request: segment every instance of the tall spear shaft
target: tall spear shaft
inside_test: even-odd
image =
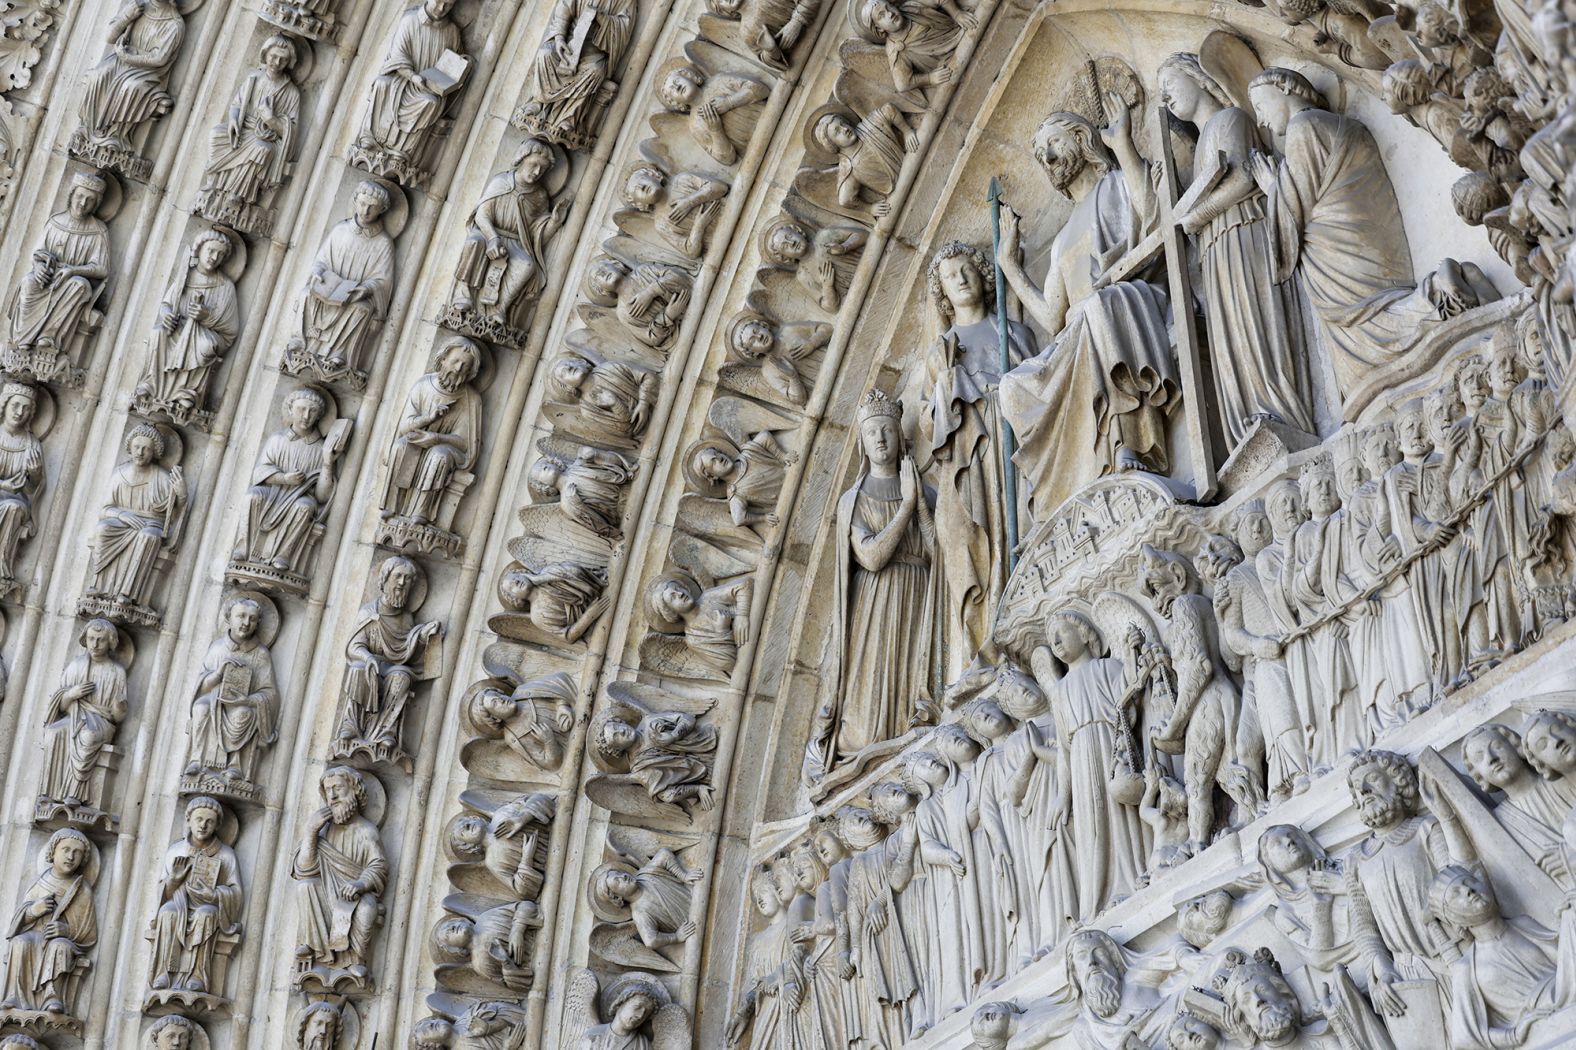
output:
[[[993,176],[990,183],[988,200],[991,206],[993,255],[1000,372],[1003,377],[1011,370],[1006,292],[1006,283],[1001,262],[1001,186],[999,177]],[[1017,480],[1013,457],[1016,446],[1013,431],[1000,408],[998,392],[998,417],[1000,421],[1002,466],[1005,488],[1008,573],[1015,568],[1018,558],[1018,511]]]

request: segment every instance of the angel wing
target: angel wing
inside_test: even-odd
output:
[[[642,668],[656,673],[678,677],[711,681],[728,681],[728,676],[720,673],[712,663],[700,657],[690,649],[682,636],[649,631],[640,646]]]
[[[759,550],[762,538],[751,528],[734,525],[729,505],[725,499],[700,495],[690,492],[681,497],[679,509],[679,520],[683,522],[685,528],[702,533],[713,539],[734,545]]]
[[[632,922],[600,923],[590,933],[589,946],[595,955],[617,966],[663,972],[678,972],[680,967],[660,952],[641,943]]]
[[[597,568],[606,568],[611,561],[612,547],[607,540],[564,515],[555,503],[523,506],[517,513],[526,534],[507,541],[507,548],[514,559],[533,570],[540,570],[543,566],[559,562],[573,562]]]
[[[660,1008],[651,1022],[653,1050],[689,1050],[693,1045],[693,1037],[689,1015],[683,1007],[677,1004],[669,1004]]]
[[[676,533],[670,544],[669,556],[674,566],[690,575],[707,590],[721,580],[743,575],[754,570],[756,564],[751,560],[732,554],[705,540],[685,533]]]
[[[682,806],[653,799],[645,786],[632,780],[626,773],[608,773],[589,777],[584,788],[586,796],[594,803],[614,813],[650,820],[663,820],[687,825],[692,819],[688,811]]]
[[[784,431],[797,429],[798,421],[782,412],[764,405],[734,397],[722,397],[714,401],[708,411],[708,422],[724,434],[737,446],[744,446],[752,436],[763,431]]]
[[[739,362],[724,365],[720,368],[718,378],[720,383],[729,389],[763,400],[781,403],[786,403],[785,396],[767,382],[759,364],[752,362]]]
[[[579,1050],[583,1045],[586,1032],[592,1027],[600,1023],[598,1004],[600,988],[596,975],[588,968],[577,968],[571,972],[562,1015],[562,1033],[557,1044],[567,1050]]]

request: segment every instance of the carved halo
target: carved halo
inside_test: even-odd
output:
[[[281,38],[288,41],[292,46],[295,58],[286,76],[299,87],[305,86],[316,66],[316,53],[308,41],[302,39],[270,23],[262,27],[269,31],[264,34],[257,47],[257,62],[261,64],[264,46],[270,39]]]
[[[0,382],[0,391],[3,391],[3,385],[11,385],[26,386],[32,391],[35,405],[33,418],[28,428],[35,438],[42,440],[52,429],[57,417],[58,405],[52,393],[46,385],[18,379],[6,379]],[[3,410],[3,403],[0,403],[0,410]]]
[[[456,334],[448,331],[443,331],[435,343],[429,358],[428,372],[436,372],[439,359],[448,347],[458,342],[467,344],[476,352],[478,361],[478,371],[470,384],[479,394],[489,388],[496,374],[496,359],[487,341]]]
[[[815,128],[822,118],[829,114],[835,114],[843,117],[857,127],[862,120],[848,105],[837,101],[831,101],[820,106],[811,112],[803,127],[802,135],[805,149],[805,161],[813,166],[832,167],[837,165],[840,158],[838,154],[829,152],[816,141]]]
[[[410,563],[415,568],[415,574],[406,603],[406,611],[413,611],[421,608],[428,594],[429,586],[427,575],[419,560],[408,555],[392,554],[377,565],[377,571],[368,582],[368,595],[375,595],[381,592],[381,580],[384,567],[397,559],[402,559]]]
[[[243,277],[249,257],[247,243],[243,235],[232,227],[221,223],[209,223],[194,230],[188,244],[188,252],[197,238],[211,230],[222,234],[230,241],[230,250],[219,270],[232,281],[239,282]]]
[[[352,1000],[329,998],[316,998],[307,1003],[296,1015],[292,1030],[298,1037],[304,1028],[310,1009],[320,1002],[337,1007],[339,1015],[339,1040],[334,1050],[355,1050],[360,1044],[361,1020]]]
[[[123,453],[131,434],[140,427],[148,426],[157,431],[163,443],[163,453],[158,458],[157,463],[166,469],[172,469],[180,464],[184,454],[184,444],[179,430],[166,424],[134,419],[121,439],[120,449]]]
[[[135,658],[136,650],[135,643],[131,637],[129,629],[122,625],[112,623],[117,633],[118,641],[113,653],[114,659],[124,668],[129,668]],[[94,621],[107,618],[101,617],[94,617],[87,620],[78,632],[77,641],[79,647],[86,648],[86,630]]]
[[[696,469],[694,462],[699,452],[707,448],[716,448],[735,460],[739,455],[737,447],[732,441],[719,435],[697,439],[685,451],[681,466],[686,482],[686,490],[708,498],[719,499],[726,497],[727,482],[710,479]]]
[[[1104,126],[1108,121],[1104,100],[1106,94],[1113,91],[1118,93],[1131,111],[1137,113],[1145,98],[1145,93],[1140,79],[1127,62],[1117,56],[1105,56],[1088,60],[1064,90],[1059,102],[1047,111],[1064,111],[1076,113],[1088,119],[1098,127]],[[1141,122],[1135,118],[1134,123],[1135,133]]]
[[[397,239],[407,224],[410,213],[409,200],[404,190],[396,183],[355,169],[355,173],[360,176],[352,183],[347,200],[346,215],[352,210],[355,191],[362,183],[371,182],[383,188],[388,195],[389,206],[383,217],[384,231],[392,239]]]
[[[611,982],[600,996],[601,1017],[612,1018],[615,1005],[621,1000],[632,987],[638,987],[646,991],[655,1001],[658,1010],[671,1004],[672,999],[666,988],[653,975],[637,972],[632,972],[620,976]]]
[[[598,919],[610,923],[623,923],[631,920],[631,912],[628,907],[618,908],[611,907],[605,902],[601,900],[595,890],[594,883],[588,883],[586,896],[589,906]],[[632,876],[636,873],[635,868],[624,860],[612,860],[598,866],[620,871]]]
[[[798,265],[799,261],[783,261],[776,258],[769,248],[772,238],[777,231],[789,226],[797,226],[805,235],[807,256],[814,238],[814,232],[811,228],[811,224],[796,216],[785,211],[780,212],[763,227],[759,240],[759,248],[762,259],[769,264],[776,267],[790,268]]]
[[[303,383],[298,386],[290,388],[280,400],[274,410],[272,418],[275,422],[285,419],[285,405],[298,391],[305,390],[313,392],[323,400],[323,414],[317,425],[325,434],[339,418],[337,401],[332,392],[327,386],[314,383]]]
[[[387,810],[387,794],[384,785],[372,772],[346,762],[335,761],[326,765],[318,775],[317,793],[321,798],[321,778],[330,769],[343,767],[352,769],[361,776],[366,788],[366,799],[361,815],[380,827]]]
[[[272,646],[277,638],[281,623],[281,615],[277,605],[269,596],[259,591],[247,589],[231,591],[223,598],[217,620],[217,628],[222,634],[227,628],[230,609],[240,600],[247,599],[256,603],[260,608],[260,618],[256,636],[263,646]]]
[[[87,168],[86,172],[96,176],[103,181],[105,188],[98,207],[93,214],[107,223],[116,216],[123,205],[125,197],[123,185],[113,172],[97,168]],[[72,179],[66,178],[65,185],[68,196]]]
[[[87,854],[82,868],[79,873],[90,886],[96,885],[101,871],[102,857],[98,846],[83,830],[66,827],[53,831],[38,850],[36,870],[44,871],[50,869],[50,843],[58,838],[80,836],[87,842]]]
[[[157,1036],[163,1029],[183,1020],[188,1024],[188,1031],[194,1033],[189,1050],[210,1050],[210,1039],[204,1028],[197,1020],[178,1014],[171,1014],[157,1020],[148,1030],[145,1041],[149,1048],[157,1048]]]
[[[207,796],[219,804],[220,819],[216,837],[225,844],[233,847],[239,836],[240,826],[238,818],[232,809],[224,804],[224,800],[215,796]],[[186,809],[194,799],[206,796],[205,792],[193,792],[178,806],[177,815],[181,830],[180,835],[185,836],[185,817]]]

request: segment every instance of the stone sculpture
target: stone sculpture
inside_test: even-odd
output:
[[[931,698],[931,575],[937,534],[930,514],[934,495],[923,484],[901,436],[902,405],[876,389],[862,399],[856,422],[864,463],[855,484],[839,500],[836,512],[837,560],[833,650],[839,670],[827,680],[827,696],[817,716],[805,770],[815,779],[851,763],[856,767],[875,757],[871,749],[907,731],[923,702]]]
[[[295,1026],[295,1046],[300,1050],[340,1050],[351,1037],[350,1023],[354,1015],[349,1005],[341,1006],[330,1000],[318,999],[308,1003],[301,1012]]]
[[[368,791],[366,775],[348,766],[331,766],[320,777],[319,790],[325,804],[311,816],[292,860],[291,877],[297,881],[299,927],[294,984],[300,989],[329,991],[367,988],[372,937],[384,914],[381,899],[389,878],[389,863],[375,823],[367,817]]]
[[[627,333],[647,347],[659,351],[667,350],[688,308],[692,289],[690,277],[679,268],[659,263],[639,263],[632,266],[611,256],[604,256],[593,262],[586,279],[587,297],[598,306],[613,308]]]
[[[441,663],[443,625],[436,621],[416,621],[414,614],[424,600],[427,584],[419,565],[401,555],[386,559],[377,571],[377,597],[361,607],[346,652],[348,664],[342,688],[343,712],[331,756],[339,760],[365,756],[371,760],[409,767],[410,760],[401,743],[405,712],[419,683],[437,677]]]
[[[554,200],[547,184],[556,162],[552,145],[534,136],[521,144],[509,169],[495,174],[487,183],[469,220],[451,298],[441,322],[455,330],[517,349],[523,348],[530,316],[546,284],[547,248],[566,221],[572,201],[567,195]]]
[[[435,355],[432,370],[411,386],[387,460],[388,474],[383,496],[378,536],[379,544],[418,553],[457,556],[463,548],[463,539],[452,529],[459,504],[475,478],[474,469],[481,451],[482,403],[476,384],[483,362],[482,349],[467,338],[450,338]]]
[[[734,356],[758,373],[767,390],[795,405],[804,405],[810,396],[805,379],[799,368],[799,363],[827,347],[832,338],[832,326],[823,323],[797,322],[776,325],[764,315],[752,311],[739,314],[729,326],[727,335],[728,345]]]
[[[9,373],[78,386],[83,381],[82,358],[101,321],[109,270],[110,239],[107,225],[98,213],[109,189],[105,176],[96,172],[77,172],[69,183],[66,209],[51,216],[30,259],[30,267],[16,282],[8,311],[7,335],[0,353],[0,363]]]
[[[334,40],[341,26],[337,19],[337,6],[340,0],[262,0],[258,17],[311,40]]]
[[[610,692],[608,705],[593,721],[588,734],[592,748],[591,759],[603,771],[588,782],[586,792],[608,808],[631,814],[686,819],[695,810],[710,810],[715,802],[711,775],[718,744],[718,727],[700,720],[711,707],[709,700],[687,706],[677,696],[654,695],[624,687]],[[662,710],[656,706],[661,700],[672,704],[674,709]]]
[[[232,98],[225,117],[210,133],[209,160],[194,207],[195,213],[253,236],[266,237],[272,233],[276,217],[273,200],[295,167],[303,95],[291,75],[299,59],[295,43],[287,36],[276,33],[263,42],[259,65],[245,76]]]
[[[433,955],[440,963],[440,969],[467,968],[478,977],[509,990],[522,993],[529,991],[534,982],[535,972],[530,960],[536,931],[543,925],[540,910],[534,901],[522,901],[486,910],[474,918],[452,917],[441,921],[433,936]]]
[[[190,499],[181,466],[163,463],[172,450],[165,433],[150,423],[134,425],[125,439],[124,449],[128,458],[116,467],[110,478],[109,494],[93,538],[88,583],[76,611],[83,616],[101,616],[118,622],[156,627],[161,615],[149,602],[163,562],[179,541]]]
[[[133,395],[132,408],[140,414],[206,429],[213,414],[206,407],[211,374],[234,343],[240,331],[239,303],[234,281],[221,269],[236,247],[225,232],[213,228],[195,237],[185,269],[166,290],[149,346],[149,361]]]
[[[771,869],[758,869],[751,877],[751,896],[757,910],[767,921],[767,926],[753,936],[748,953],[749,970],[743,995],[727,1026],[726,1040],[729,1047],[741,1044],[747,1029],[751,1035],[750,1046],[764,1049],[790,1040],[797,1013],[804,1004],[804,948],[787,939],[786,916]]]
[[[127,673],[131,650],[113,623],[99,618],[88,623],[78,638],[83,651],[72,659],[61,676],[60,686],[51,697],[45,715],[43,740],[44,766],[34,819],[45,820],[60,816],[73,823],[91,826],[100,823],[113,824],[116,818],[106,812],[109,774],[114,765],[114,738],[129,709]]]
[[[634,33],[637,10],[632,0],[556,0],[539,48],[531,63],[531,84],[527,101],[516,110],[512,123],[521,130],[573,150],[587,150],[595,140],[603,115],[618,92],[617,75]]]
[[[539,631],[572,644],[580,640],[608,608],[606,568],[570,561],[547,563],[537,570],[527,567],[510,568],[500,577],[497,594],[505,608],[521,614]]]
[[[544,441],[541,455],[530,468],[527,485],[534,501],[543,504],[554,503],[568,521],[615,542],[622,537],[623,496],[639,467],[617,452],[582,447],[571,456],[564,449]]]
[[[287,593],[304,594],[310,586],[309,572],[339,480],[337,465],[350,439],[352,420],[337,419],[325,430],[321,425],[329,409],[328,399],[317,390],[306,386],[290,393],[283,403],[283,427],[267,437],[260,451],[247,493],[246,515],[226,572],[227,579]]]
[[[719,16],[738,20],[740,34],[746,47],[759,59],[770,66],[782,68],[788,65],[791,53],[807,27],[814,21],[820,10],[819,0],[708,0],[709,8]]]
[[[704,254],[711,225],[719,213],[730,188],[729,184],[694,171],[681,171],[670,178],[658,165],[642,162],[629,171],[621,196],[623,203],[635,212],[653,215],[653,225],[665,241],[690,259],[698,259]]]
[[[694,64],[681,64],[670,69],[657,87],[658,98],[669,111],[687,116],[691,137],[719,164],[730,167],[736,164],[747,147],[769,94],[767,86],[754,78],[728,73],[707,73]]]
[[[40,856],[40,873],[22,894],[8,932],[6,972],[0,1004],[0,1022],[34,1033],[61,1032],[80,1037],[84,1025],[76,1012],[81,982],[89,969],[88,954],[98,942],[100,930],[93,896],[100,866],[99,850],[78,830],[62,828],[51,835]]]
[[[950,83],[955,75],[955,53],[965,35],[979,28],[979,18],[972,10],[951,0],[895,2],[888,0],[864,0],[849,8],[849,19],[853,28],[864,40],[881,48],[894,87],[917,104],[924,105],[927,89]]]
[[[26,382],[6,381],[0,388],[0,598],[22,586],[18,578],[20,545],[36,533],[35,505],[41,497],[45,483],[44,451],[41,439],[43,424],[38,415],[42,391]]]
[[[164,1016],[148,1030],[147,1037],[150,1050],[205,1050],[209,1045],[206,1034],[197,1023],[179,1014]]]
[[[1165,323],[1165,294],[1153,285],[1114,273],[1116,262],[1155,225],[1157,204],[1148,166],[1133,144],[1130,112],[1125,100],[1113,94],[1105,100],[1111,124],[1102,131],[1080,114],[1059,111],[1046,118],[1034,137],[1035,154],[1056,190],[1074,202],[1073,211],[1053,239],[1043,288],[1031,281],[1019,258],[1020,236],[1016,212],[1003,212],[1002,272],[1042,330],[1057,333],[1049,347],[1002,378],[1000,404],[1020,443],[1014,460],[1028,484],[1032,517],[1040,521],[1087,481],[1104,472],[1142,469],[1165,474],[1170,462],[1165,430],[1166,418],[1179,399],[1178,373]],[[1079,449],[1077,470],[1061,459],[1052,467],[1055,449]]]
[[[309,374],[327,382],[342,381],[354,391],[365,387],[367,357],[387,315],[395,278],[394,245],[384,220],[394,202],[388,186],[369,179],[359,184],[353,195],[353,216],[335,224],[321,245],[312,266],[303,307],[301,336],[292,338],[285,350],[284,368],[291,375]]]
[[[634,447],[644,432],[656,399],[658,383],[654,373],[618,360],[596,360],[584,353],[566,350],[549,366],[548,391],[551,400],[568,407],[579,432],[595,443],[605,443],[620,447]]]
[[[645,603],[648,629],[646,660],[654,667],[661,666],[670,672],[702,679],[726,680],[731,676],[740,647],[748,643],[753,580],[749,577],[704,588],[687,573],[675,572],[662,575],[648,585]]]
[[[406,10],[397,20],[383,62],[371,86],[368,105],[357,138],[348,155],[352,165],[418,189],[431,181],[430,154],[436,140],[447,135],[458,96],[471,73],[471,59],[465,53],[461,30],[450,17],[456,0],[426,0]]]
[[[151,928],[152,953],[150,1006],[177,1004],[186,1009],[210,1010],[227,1001],[224,995],[224,976],[227,957],[240,937],[244,897],[236,854],[219,836],[224,813],[218,800],[199,795],[186,805],[187,835],[165,851],[159,875],[160,903]]]
[[[153,161],[138,154],[142,133],[150,122],[167,114],[175,103],[168,89],[170,74],[179,55],[187,28],[182,6],[174,0],[126,0],[111,19],[106,37],[110,47],[102,59],[85,77],[79,127],[70,140],[70,151],[92,165],[113,170],[136,180],[146,180],[151,174]]]
[[[276,743],[279,733],[279,693],[269,641],[278,628],[278,612],[264,596],[244,594],[233,597],[224,608],[221,636],[211,643],[203,659],[190,710],[188,758],[181,784],[184,793],[210,793],[243,801],[259,801],[262,790],[256,779],[263,752]]]
[[[779,523],[774,511],[789,466],[797,462],[797,454],[785,448],[772,431],[764,430],[751,435],[742,445],[736,446],[722,436],[704,439],[691,448],[683,464],[690,490],[705,498],[726,501],[728,521],[737,528],[752,530],[753,535],[764,542],[770,529]]]
[[[557,798],[545,792],[519,796],[501,805],[488,817],[466,814],[451,824],[449,841],[450,853],[463,860],[480,861],[512,898],[518,900],[535,900],[545,880],[546,848],[557,806]]]
[[[683,1008],[672,1002],[669,993],[653,976],[637,972],[623,974],[601,990],[596,975],[585,968],[572,973],[564,1007],[564,1026],[560,1040],[563,1046],[575,1050],[615,1050],[620,1047],[635,1050],[680,1050],[692,1044],[690,1020]]]
[[[813,233],[802,221],[783,215],[769,223],[762,237],[762,253],[765,259],[775,266],[792,270],[798,283],[809,293],[823,312],[834,313],[840,309],[855,267],[868,237],[867,231],[854,226],[836,226],[819,229]]]
[[[879,221],[891,211],[890,195],[894,192],[907,153],[918,148],[918,137],[904,112],[892,103],[884,103],[862,118],[850,119],[854,114],[836,108],[818,115],[812,127],[810,137],[815,146],[834,158],[835,202],[843,208],[857,212],[866,210]]]
[[[502,680],[503,688],[490,682],[471,692],[464,709],[469,726],[483,736],[501,740],[520,757],[544,771],[556,770],[563,762],[566,738],[574,725],[577,688],[571,676],[560,672],[534,679],[519,681]]]
[[[704,877],[704,870],[686,868],[670,849],[659,849],[648,858],[622,854],[595,869],[590,876],[587,892],[594,911],[605,923],[629,925],[629,932],[644,950],[640,955],[648,966],[654,963],[663,968],[664,949],[681,947],[698,933],[698,925],[689,918],[693,886]],[[604,942],[595,931],[593,941]],[[605,941],[601,949],[603,954],[608,954]]]

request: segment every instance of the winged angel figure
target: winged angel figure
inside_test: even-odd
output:
[[[717,727],[699,720],[715,706],[715,701],[684,698],[635,683],[610,683],[607,701],[591,726],[591,757],[601,772],[588,779],[585,790],[590,800],[616,813],[639,817],[676,819],[687,824],[694,809],[711,810],[715,800],[711,780],[718,739]]]
[[[668,992],[653,976],[640,973],[623,974],[602,991],[597,977],[591,970],[581,968],[572,973],[565,1003],[563,1035],[558,1044],[570,1050],[688,1050],[692,1045],[691,1023],[687,1012],[672,1001]]]
[[[687,530],[735,547],[756,548],[767,541],[768,531],[780,523],[774,511],[789,467],[796,463],[799,455],[788,448],[787,436],[799,425],[794,419],[759,404],[738,398],[722,397],[712,403],[703,435],[687,450],[682,464],[687,487],[680,504],[680,519]]]

